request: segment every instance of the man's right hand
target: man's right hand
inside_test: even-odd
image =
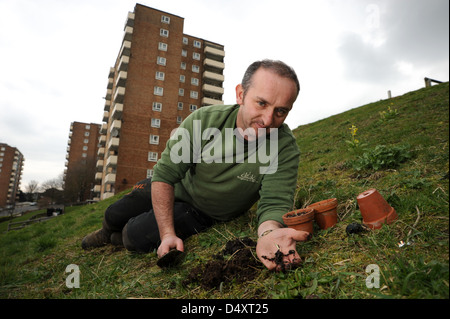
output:
[[[184,251],[184,244],[182,240],[183,239],[181,239],[175,235],[166,235],[162,240],[160,245],[157,250],[157,254],[159,258],[163,256],[168,253],[171,249],[176,249],[180,251]]]

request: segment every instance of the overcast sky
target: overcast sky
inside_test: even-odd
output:
[[[298,99],[286,122],[292,129],[368,103],[387,98],[388,89],[394,97],[424,87],[424,76],[443,81],[449,81],[449,0],[221,0],[141,0],[141,4],[184,17],[184,33],[225,45],[224,100],[227,104],[235,103],[234,87],[239,83],[246,68],[253,61],[266,58],[280,59],[294,67],[300,80],[301,91]],[[0,142],[19,148],[26,159],[22,178],[22,190],[32,179],[42,183],[63,173],[70,125],[72,121],[101,123],[109,69],[114,63],[120,48],[125,20],[128,12],[133,11],[136,1],[126,0],[0,0]]]

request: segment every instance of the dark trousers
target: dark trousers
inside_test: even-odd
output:
[[[124,245],[128,250],[146,253],[154,250],[159,246],[160,240],[158,227],[152,207],[151,194],[151,179],[147,179],[137,183],[131,192],[119,200],[108,207],[105,212],[104,219],[107,228],[114,232],[122,232],[122,236]],[[214,220],[204,214],[187,203],[175,201],[174,206],[174,225],[177,236],[183,240],[208,228],[214,224]]]

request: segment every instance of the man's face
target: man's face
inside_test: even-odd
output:
[[[293,80],[280,76],[269,70],[261,68],[254,73],[249,87],[244,98],[244,93],[241,83],[236,88],[236,100],[240,107],[237,117],[237,127],[248,133],[250,138],[258,136],[258,129],[264,129],[265,134],[269,133],[271,129],[278,128],[283,124],[297,97],[297,90],[295,82]]]

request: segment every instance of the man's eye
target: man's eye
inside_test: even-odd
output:
[[[276,111],[278,116],[284,116],[288,114],[288,111],[285,109],[279,108],[281,109],[277,109]]]
[[[258,101],[258,105],[262,107],[266,106],[266,102],[262,101]]]

